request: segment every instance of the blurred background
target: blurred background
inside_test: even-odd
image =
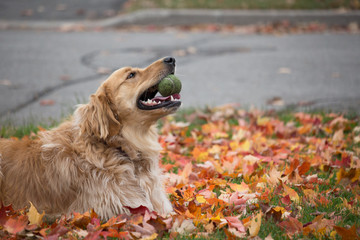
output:
[[[233,104],[245,108],[251,108],[300,111],[307,110],[336,111],[360,114],[360,42],[359,27],[360,21],[359,0],[150,0],[0,0],[0,124],[23,124],[29,122],[57,121],[72,112],[76,104],[87,102],[89,97],[112,71],[124,66],[145,67],[153,61],[164,56],[174,56],[177,62],[176,74],[183,83],[182,98],[184,109],[189,108]]]

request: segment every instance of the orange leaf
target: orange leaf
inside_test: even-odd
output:
[[[311,128],[312,128],[312,124],[309,124],[305,125],[299,128],[298,130],[299,134],[300,134],[302,135],[307,133],[310,132]]]
[[[290,199],[295,202],[298,203],[300,199],[299,196],[295,190],[289,187],[283,183],[282,184],[284,189],[284,193],[283,196],[289,195]]]
[[[337,233],[341,236],[343,240],[359,240],[360,238],[358,234],[357,236],[356,228],[354,224],[350,229],[347,229],[343,227],[338,226],[334,226],[335,229]]]
[[[300,176],[305,175],[305,173],[309,171],[310,169],[311,164],[309,162],[305,161],[300,167],[299,165],[298,171]]]
[[[243,192],[241,193],[247,192],[249,191],[249,187],[245,182],[241,182],[241,184],[231,183],[226,184],[234,191],[237,192]]]

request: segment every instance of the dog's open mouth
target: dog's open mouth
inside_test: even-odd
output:
[[[141,95],[138,100],[137,103],[138,108],[144,110],[152,110],[162,108],[169,108],[178,107],[181,105],[180,96],[178,93],[165,97],[158,94],[158,84],[155,85],[149,88],[142,94]]]

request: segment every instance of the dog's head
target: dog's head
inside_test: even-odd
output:
[[[77,123],[80,127],[81,131],[103,139],[118,134],[122,126],[126,124],[138,128],[148,128],[156,122],[160,118],[176,111],[181,104],[180,98],[179,94],[167,97],[157,97],[158,90],[157,89],[158,83],[166,76],[175,72],[175,59],[171,57],[166,57],[155,62],[143,69],[128,67],[121,68],[110,75],[108,79],[104,81],[95,94],[92,95],[89,103],[85,105],[81,105],[75,112],[75,118]]]

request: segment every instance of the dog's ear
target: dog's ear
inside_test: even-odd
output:
[[[118,134],[121,128],[121,125],[117,116],[113,109],[115,109],[115,105],[111,101],[107,95],[104,88],[91,96],[89,104],[79,106],[75,112],[74,116],[76,122],[80,128],[82,134],[85,133],[92,135],[104,140],[107,138]]]

